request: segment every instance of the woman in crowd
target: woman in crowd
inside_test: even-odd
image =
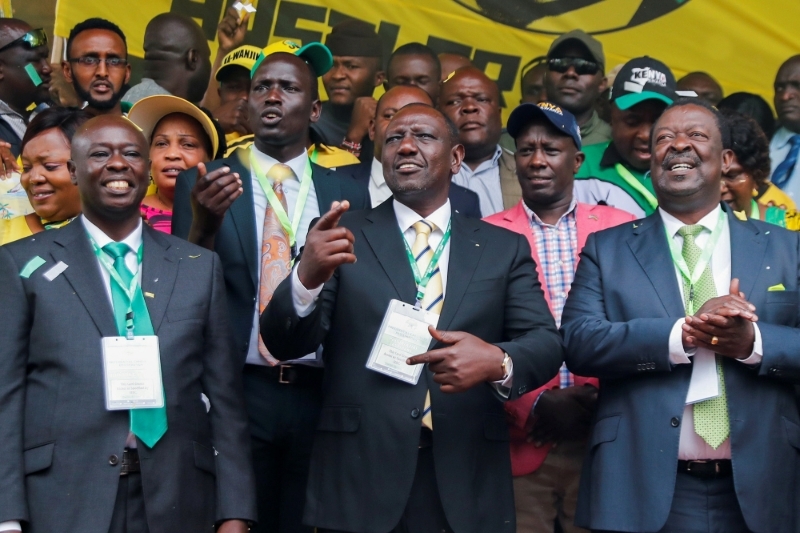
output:
[[[788,210],[774,206],[766,206],[756,201],[759,191],[774,186],[767,181],[770,174],[769,144],[765,135],[754,120],[735,111],[723,110],[730,132],[730,148],[734,154],[733,162],[728,169],[723,172],[722,189],[722,197],[742,219],[754,218],[785,227],[796,231],[800,230],[800,216],[796,210]]]
[[[83,111],[67,108],[52,108],[41,112],[31,121],[21,142],[21,154],[22,169],[20,181],[34,210],[31,214],[6,220],[0,220],[0,245],[15,241],[45,230],[60,227],[68,223],[81,213],[80,199],[77,186],[72,183],[67,165],[71,155],[71,140],[79,127],[91,117]]]
[[[168,95],[156,95],[138,101],[130,110],[128,118],[141,129],[150,143],[151,177],[155,186],[155,191],[144,198],[141,210],[144,220],[155,229],[170,234],[175,184],[179,172],[195,167],[200,162],[208,162],[225,152],[224,135],[217,131],[219,127],[209,114],[184,99]]]

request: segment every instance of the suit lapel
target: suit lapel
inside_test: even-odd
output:
[[[460,215],[453,213],[452,218],[452,228],[447,277],[445,297],[441,315],[437,329],[444,330],[449,327],[470,282],[485,247],[478,224]]]
[[[681,299],[674,265],[670,254],[664,226],[660,215],[656,212],[643,220],[634,222],[634,229],[633,234],[628,240],[628,245],[653,286],[661,302],[669,316],[680,316],[685,314],[685,307]]]
[[[363,227],[362,232],[387,276],[393,285],[400,300],[409,303],[414,303],[416,294],[415,283],[403,243],[403,237],[399,230],[393,207],[393,202],[387,201],[369,212],[366,218],[373,223]]]
[[[333,171],[312,163],[312,179],[317,197],[320,215],[324,214],[329,211],[333,202],[342,200],[342,196],[341,185],[339,179],[330,179],[329,174]]]
[[[752,293],[759,273],[761,272],[767,246],[767,240],[755,225],[749,222],[739,220],[727,209],[728,213],[728,218],[730,234],[731,264],[731,277],[740,279],[740,289],[752,302]]]
[[[249,149],[238,149],[233,157],[229,158],[231,172],[238,172],[241,178],[243,191],[243,195],[230,206],[230,215],[236,228],[236,232],[239,238],[247,265],[250,272],[253,285],[258,288],[259,251],[261,244],[257,242],[257,233],[255,224],[253,185],[248,158]]]
[[[170,247],[170,243],[149,226],[143,226],[143,261],[141,278],[140,282],[152,324],[153,330],[157,333],[164,317],[167,306],[172,293],[178,269],[175,261],[167,251]]]
[[[61,261],[69,267],[62,274],[67,280],[87,310],[102,336],[107,337],[118,335],[114,317],[114,313],[103,280],[97,260],[82,222],[79,218],[60,230],[54,241],[58,246],[51,254],[56,262]]]

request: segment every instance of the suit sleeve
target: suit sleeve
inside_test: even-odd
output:
[[[23,449],[24,408],[26,380],[26,364],[28,353],[31,324],[29,304],[19,274],[19,269],[11,255],[4,247],[0,247],[0,305],[4,316],[0,322],[0,458],[0,523],[14,520],[29,521],[26,497]]]
[[[562,316],[562,333],[564,338],[567,367],[575,374],[582,376],[602,378],[620,378],[644,372],[663,372],[671,370],[668,346],[670,332],[675,323],[676,318],[637,318],[624,322],[612,322],[607,315],[603,288],[605,272],[601,269],[598,254],[597,234],[591,234],[587,239]],[[611,280],[620,284],[625,280]]]
[[[371,205],[368,189],[362,185],[351,175],[341,171],[341,182],[342,200],[347,199],[350,203],[350,211],[369,209]]]
[[[228,320],[222,269],[218,255],[213,253],[213,270],[211,284],[209,313],[204,333],[204,367],[202,386],[212,405],[210,412],[213,442],[216,453],[217,505],[217,522],[230,519],[253,521],[257,519],[254,475],[251,460],[250,437],[244,402],[241,378],[241,363],[236,354]]]
[[[185,239],[188,238],[192,222],[191,191],[193,185],[196,180],[197,169],[190,169],[179,174],[176,180],[174,196],[174,202],[172,220],[172,235]]]
[[[548,382],[558,372],[563,360],[562,342],[555,327],[555,323],[543,295],[527,240],[522,235],[514,235],[517,243],[516,253],[510,269],[504,308],[505,324],[504,336],[509,341],[496,344],[513,360],[513,384],[508,399],[513,400],[526,392],[539,387]]]

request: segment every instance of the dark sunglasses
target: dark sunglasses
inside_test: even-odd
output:
[[[600,67],[598,63],[580,58],[552,58],[548,60],[548,66],[549,70],[561,73],[566,73],[572,66],[578,75],[594,75],[599,71]]]
[[[0,48],[0,52],[1,52],[11,47],[23,44],[27,44],[31,49],[47,45],[48,43],[47,37],[43,28],[31,30],[23,35]]]

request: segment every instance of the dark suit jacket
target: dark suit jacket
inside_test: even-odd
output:
[[[249,345],[253,321],[253,314],[258,290],[260,245],[257,241],[257,234],[253,204],[253,187],[247,149],[240,149],[227,158],[211,162],[207,166],[209,171],[225,166],[238,173],[242,181],[243,194],[231,206],[215,239],[215,249],[221,259],[226,286],[230,316],[240,362],[244,365]],[[333,201],[350,200],[351,210],[365,209],[370,207],[368,196],[349,175],[343,175],[333,170],[321,167],[312,163],[312,176],[321,215],[328,211]],[[176,182],[172,228],[172,234],[184,239],[188,237],[192,220],[192,212],[190,200],[191,189],[196,181],[196,168],[180,173]]]
[[[473,191],[451,182],[449,192],[449,197],[451,204],[453,210],[469,218],[480,219],[481,215],[478,195]],[[340,167],[340,171],[351,174],[354,179],[359,183],[368,194],[373,158],[356,165],[349,165],[344,167]]]
[[[48,231],[0,248],[0,306],[4,311],[0,335],[0,521],[22,519],[31,533],[67,531],[107,532],[110,525],[121,469],[112,455],[121,459],[129,429],[129,411],[106,411],[100,337],[118,335],[111,306],[95,256],[81,221],[77,220],[62,229]],[[241,391],[240,366],[235,356],[226,313],[220,261],[216,254],[143,226],[142,290],[155,296],[145,298],[159,343],[169,430],[151,450],[138,442],[146,512],[150,532],[160,533],[213,531],[213,523],[224,518],[256,519],[255,496],[246,417]],[[47,262],[26,279],[19,276],[24,265],[37,255]],[[69,267],[51,282],[42,275],[61,260]],[[212,408],[208,414],[200,394],[209,397]]]
[[[660,530],[668,517],[675,485],[680,429],[692,368],[690,364],[672,366],[668,354],[668,337],[675,322],[685,314],[662,220],[657,212],[648,218],[590,235],[583,253],[563,314],[562,326],[569,370],[581,375],[601,378],[597,416],[582,476],[576,524],[594,529],[645,532]],[[724,373],[730,419],[733,472],[736,491],[748,529],[760,533],[794,532],[797,523],[798,471],[800,467],[800,422],[791,384],[800,381],[800,331],[798,327],[798,267],[800,263],[799,234],[759,221],[740,221],[729,213],[732,277],[741,279],[741,289],[755,306],[763,342],[763,361],[754,368],[723,357]],[[784,284],[786,291],[768,291],[769,287]]]
[[[414,476],[420,433],[420,415],[428,387],[431,393],[434,433],[433,450],[439,489],[448,521],[456,532],[515,532],[507,426],[501,401],[491,385],[484,383],[460,394],[443,394],[429,372],[425,372],[416,387],[367,369],[365,364],[391,298],[413,303],[416,290],[391,200],[372,210],[345,214],[339,223],[354,233],[357,263],[340,267],[324,287],[313,313],[300,320],[292,307],[291,278],[282,282],[261,318],[261,334],[270,352],[282,360],[300,356],[323,344],[326,369],[323,387],[324,400],[312,456],[304,522],[317,527],[360,532],[386,532],[396,526],[406,505]],[[513,359],[512,399],[547,382],[557,371],[562,361],[561,342],[543,297],[528,243],[523,236],[454,213],[446,292],[439,329],[466,331],[502,348]]]

